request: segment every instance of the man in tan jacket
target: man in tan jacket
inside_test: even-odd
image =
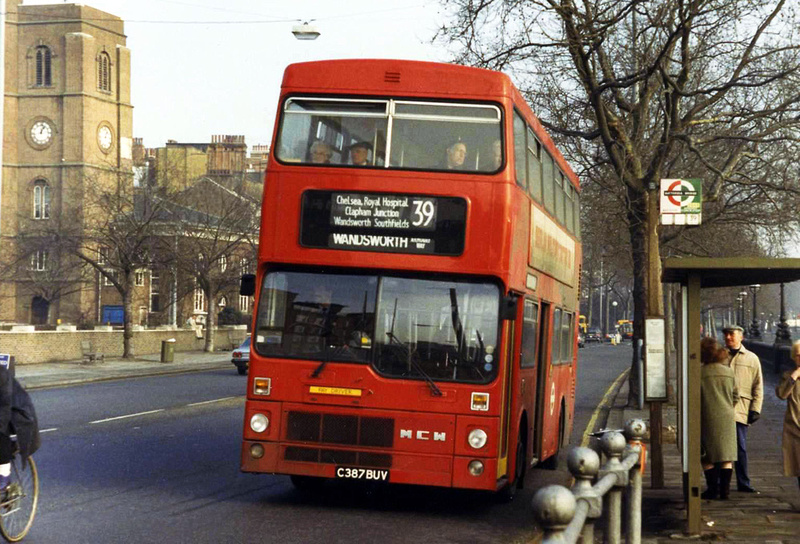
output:
[[[738,492],[754,493],[757,491],[751,486],[748,473],[747,462],[746,439],[748,426],[759,419],[763,402],[763,383],[761,365],[758,356],[745,348],[742,344],[743,328],[738,325],[726,325],[723,329],[726,347],[729,351],[729,364],[734,372],[739,398],[735,411],[738,458],[735,464]]]

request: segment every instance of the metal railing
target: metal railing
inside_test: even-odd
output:
[[[618,431],[603,432],[600,441],[600,446],[607,460],[601,468],[600,458],[594,450],[586,447],[573,448],[568,455],[567,465],[575,480],[571,490],[559,485],[553,485],[542,488],[533,497],[532,504],[535,516],[544,531],[543,544],[582,543],[589,544],[594,542],[595,524],[604,514],[603,502],[605,497],[605,543],[617,544],[621,542],[623,510],[623,492],[627,493],[626,532],[626,544],[637,544],[641,543],[642,467],[643,448],[641,441],[646,431],[646,425],[640,418],[627,421],[623,434]]]

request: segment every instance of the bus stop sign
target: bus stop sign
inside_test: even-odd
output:
[[[697,178],[691,179],[662,179],[660,187],[660,202],[661,224],[666,225],[700,225],[702,214],[702,180]]]

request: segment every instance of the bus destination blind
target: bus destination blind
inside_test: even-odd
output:
[[[466,217],[466,201],[460,198],[420,195],[363,193],[320,191],[306,191],[303,195],[303,207],[301,223],[301,242],[303,246],[332,249],[401,253],[448,255],[458,255],[463,252]]]

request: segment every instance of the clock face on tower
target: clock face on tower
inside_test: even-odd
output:
[[[98,143],[101,149],[106,152],[112,148],[113,142],[113,134],[109,126],[103,124],[98,130]]]
[[[50,124],[46,121],[41,120],[36,122],[31,126],[30,135],[32,141],[36,144],[42,146],[50,143],[53,134],[53,130]]]

